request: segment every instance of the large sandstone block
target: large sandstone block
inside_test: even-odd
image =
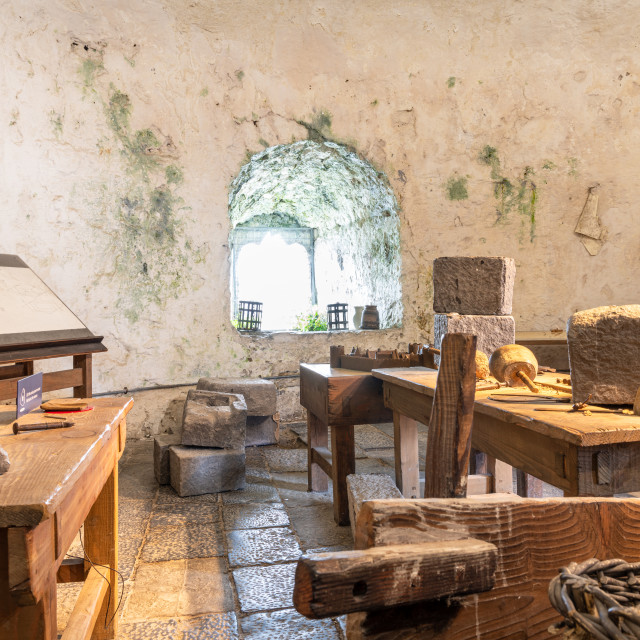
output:
[[[447,333],[470,333],[477,336],[477,349],[490,356],[498,347],[515,342],[515,322],[512,316],[441,314],[440,314],[434,314],[434,339],[435,347],[441,348],[442,338]],[[439,356],[435,356],[435,361],[439,365]]]
[[[622,306],[605,306],[573,313],[567,324],[567,334],[573,398],[574,402],[586,401],[590,394],[590,403],[611,404],[633,404],[640,384],[640,305],[626,305]]]
[[[273,420],[272,416],[247,416],[245,446],[272,445],[277,444],[279,435],[279,426],[277,422]]]
[[[185,404],[183,418],[182,444],[195,446],[224,448],[231,449],[244,447],[245,442],[247,409],[243,397],[236,394],[197,390],[189,390]]]
[[[512,258],[500,257],[439,257],[433,263],[433,293],[434,297],[433,308],[436,313],[456,313],[470,315],[510,315],[512,311],[513,288],[515,279],[515,262]]]
[[[170,484],[169,457],[169,448],[174,445],[181,444],[181,439],[180,435],[168,434],[160,434],[154,438],[154,472],[157,482],[161,485]]]
[[[271,380],[239,378],[235,379],[207,378],[200,378],[195,389],[238,394],[243,396],[247,407],[247,416],[264,416],[276,414],[276,386]]]
[[[234,449],[211,449],[179,445],[170,447],[170,475],[171,485],[178,494],[182,497],[242,489],[245,485],[245,453],[244,448]]]

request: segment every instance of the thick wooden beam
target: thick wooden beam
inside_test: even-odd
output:
[[[469,334],[446,334],[442,341],[440,365],[429,427],[426,457],[425,486],[424,498],[446,498],[465,497],[471,445],[471,431],[473,416],[475,393],[475,364],[476,336]]]
[[[428,638],[435,640],[511,640],[521,638],[540,640],[548,638],[548,627],[561,618],[548,599],[548,584],[561,567],[572,561],[580,562],[590,558],[623,558],[630,562],[640,562],[640,503],[637,499],[593,498],[527,499],[514,496],[489,497],[460,500],[402,500],[368,501],[363,504],[358,517],[355,547],[415,544],[436,538],[472,537],[495,545],[498,550],[495,587],[489,592],[461,598],[457,606],[401,607],[393,611],[351,614],[348,626],[350,639],[401,640]],[[394,635],[385,635],[391,629]]]
[[[496,562],[496,546],[473,539],[439,541],[420,544],[389,546],[360,551],[349,551],[303,556],[298,562],[293,600],[298,612],[310,618],[324,618],[359,611],[365,611],[432,600],[444,597],[485,591],[493,587]]]
[[[328,448],[328,425],[309,410],[307,412],[307,435],[308,457],[308,490],[311,491],[323,492],[328,490],[328,478],[331,470],[323,470],[318,461],[314,456],[314,451],[319,448]]]

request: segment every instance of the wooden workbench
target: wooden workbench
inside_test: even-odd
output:
[[[75,427],[13,435],[10,425],[15,417],[15,407],[5,405],[0,412],[0,446],[7,451],[11,464],[9,471],[0,477],[0,637],[7,640],[54,640],[57,636],[56,611],[56,580],[71,581],[87,577],[66,629],[63,640],[90,637],[96,639],[115,638],[117,617],[105,629],[105,620],[112,618],[118,603],[117,564],[117,511],[118,479],[117,462],[124,449],[126,434],[125,418],[134,403],[131,398],[101,398],[90,400],[93,410],[74,415]],[[99,570],[108,578],[111,590],[109,595],[107,582],[85,563],[73,575],[60,569],[67,550],[84,522],[84,550],[91,561],[108,567]]]
[[[333,368],[328,364],[300,364],[300,404],[307,409],[308,438],[308,491],[326,491],[328,487],[328,477],[332,477],[334,518],[337,523],[343,525],[349,524],[349,515],[346,476],[355,473],[354,425],[360,424],[390,422],[392,418],[392,412],[384,406],[381,381],[373,377],[370,372]],[[328,451],[328,428],[331,427],[332,451]]]
[[[472,437],[473,447],[561,489],[569,496],[606,496],[640,490],[640,416],[609,413],[594,413],[589,416],[579,412],[536,411],[545,404],[532,394],[529,402],[499,402],[488,399],[492,391],[476,392]],[[373,370],[372,374],[384,383],[384,403],[395,412],[409,419],[425,421],[430,415],[438,371],[416,367],[408,369],[385,369]],[[543,374],[535,380],[555,382],[555,375]]]

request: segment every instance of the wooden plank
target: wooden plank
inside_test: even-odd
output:
[[[86,578],[86,574],[84,564],[84,560],[81,558],[65,558],[58,568],[56,578],[56,583],[83,582]]]
[[[382,382],[369,374],[362,374],[358,376],[351,376],[329,377],[328,382],[328,426],[334,426],[387,422],[392,422],[392,412],[384,406],[382,387]]]
[[[314,450],[323,447],[328,447],[328,426],[321,419],[317,417],[309,410],[307,413],[307,440],[308,462],[308,491],[314,491],[323,492],[328,490],[328,475],[322,468],[314,458]]]
[[[79,369],[81,372],[81,385],[74,385],[74,391],[73,396],[79,398],[88,398],[92,397],[92,354],[73,355],[73,363],[74,369]]]
[[[475,366],[476,336],[469,334],[452,333],[444,336],[442,342],[440,364],[431,417],[429,423],[429,433],[426,453],[425,478],[425,498],[444,498],[465,497],[471,445],[471,431],[473,416],[475,389]]]
[[[332,454],[328,447],[316,447],[312,449],[312,462],[318,465],[324,472],[328,476],[332,476]]]
[[[470,474],[467,479],[467,495],[481,495],[490,493],[494,491],[493,476],[489,474]]]
[[[535,394],[530,394],[529,402],[495,401],[489,398],[493,395],[501,395],[503,400],[507,394],[515,390],[503,390],[497,391],[487,390],[476,394],[475,415],[483,415],[507,425],[514,425],[522,429],[538,433],[556,440],[563,440],[576,446],[599,446],[605,444],[640,441],[640,416],[619,414],[604,414],[595,412],[590,416],[580,412],[536,411],[540,406],[548,406],[548,401],[539,399]],[[372,375],[377,378],[414,391],[422,396],[432,396],[437,373],[431,370],[417,367],[406,369],[373,370]],[[535,381],[555,383],[557,375],[545,373],[538,376]],[[519,388],[516,392],[529,394]]]
[[[82,371],[79,369],[71,369],[67,370],[54,372],[47,372],[43,374],[43,391],[45,392],[74,387],[82,385]],[[0,398],[5,399],[15,399],[17,391],[17,383],[23,376],[8,379],[0,380]]]
[[[385,383],[383,386],[383,395],[385,405],[392,410],[424,424],[428,425],[430,420],[433,402],[433,396],[423,395],[425,394],[418,395],[416,391],[404,387],[393,383]]]
[[[394,433],[395,473],[396,485],[405,498],[420,498],[420,487],[418,441],[418,429],[416,421],[403,415],[397,411],[393,413]]]
[[[547,436],[495,420],[486,415],[475,413],[473,422],[472,443],[474,447],[487,453],[494,460],[487,460],[492,468],[487,467],[487,472],[496,475],[498,482],[497,491],[512,490],[511,470],[499,465],[499,461],[511,465],[566,491],[572,492],[576,496],[578,489],[577,448],[564,441],[551,438]]]
[[[118,466],[116,463],[101,492],[91,509],[84,523],[85,541],[85,553],[94,563],[105,565],[111,568],[107,572],[110,594],[108,599],[103,600],[92,636],[92,640],[112,640],[117,637],[118,618],[115,614],[119,599],[118,570]],[[85,560],[85,569],[88,569],[88,562]]]
[[[385,631],[394,630],[393,640],[410,640],[427,637],[439,640],[468,640],[528,638],[535,640],[547,638],[549,625],[559,620],[559,615],[550,605],[547,594],[548,584],[559,568],[571,561],[580,561],[590,558],[624,558],[630,562],[640,562],[640,504],[637,499],[594,498],[522,499],[515,497],[510,501],[485,499],[369,501],[364,503],[358,518],[355,543],[357,548],[405,543],[413,544],[444,536],[477,538],[496,545],[498,552],[495,588],[490,592],[462,598],[457,607],[428,608],[400,608],[391,615],[353,614],[348,624],[350,638],[386,639]]]
[[[354,428],[353,424],[339,427],[333,426],[331,430],[333,502],[334,520],[338,525],[349,525],[349,517],[348,490],[346,482],[347,475],[355,473],[355,451]]]
[[[496,563],[496,546],[478,540],[467,539],[454,541],[440,541],[409,545],[388,546],[359,551],[315,554],[301,557],[297,564],[293,602],[298,612],[312,619],[330,617],[358,611],[366,611],[446,597],[484,591],[493,588]]]
[[[72,342],[68,344],[55,344],[48,346],[33,348],[29,344],[29,348],[24,348],[18,349],[12,346],[8,346],[4,348],[0,348],[0,363],[11,362],[19,362],[29,360],[45,359],[68,356],[72,356],[80,354],[105,352],[107,349],[101,342],[100,340],[83,343]]]
[[[75,482],[57,508],[54,517],[56,536],[56,556],[60,565],[64,554],[72,543],[79,530],[99,496],[117,461],[119,440],[116,426],[114,429],[107,434],[100,449],[94,459],[90,468],[86,468],[83,473]]]
[[[85,582],[79,594],[62,636],[61,640],[87,640],[91,638],[95,626],[99,632],[100,625],[99,614],[109,588],[106,576],[109,570],[101,566],[98,571],[92,566],[89,571]]]
[[[309,412],[310,412],[326,424],[328,419],[328,385],[327,376],[330,371],[328,364],[326,369],[319,369],[306,364],[300,364],[300,404]]]
[[[11,467],[8,473],[0,476],[0,527],[34,526],[44,519],[53,518],[57,509],[86,470],[91,468],[101,448],[102,441],[109,439],[111,430],[124,418],[134,403],[131,398],[100,398],[92,400],[93,410],[73,417],[77,424],[69,429],[42,431],[13,435],[10,424],[15,417],[15,407],[7,405],[0,408],[0,426],[0,444],[7,452],[11,461]]]
[[[26,377],[27,373],[25,371],[25,363],[21,363],[17,364],[0,366],[0,380],[4,380],[13,378],[17,378]]]

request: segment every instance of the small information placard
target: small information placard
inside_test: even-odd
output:
[[[42,393],[43,375],[41,372],[18,380],[17,385],[17,395],[16,404],[17,408],[16,415],[16,419],[36,408],[42,403]]]

